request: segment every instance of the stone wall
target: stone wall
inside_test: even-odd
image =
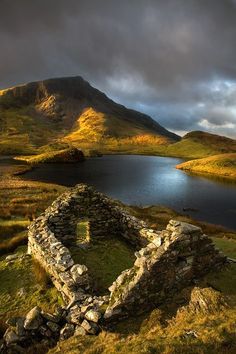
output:
[[[50,207],[29,226],[28,251],[45,269],[51,277],[52,281],[62,296],[65,302],[65,306],[60,315],[44,314],[39,308],[35,308],[23,318],[17,318],[10,320],[8,329],[5,334],[4,350],[11,346],[38,340],[49,338],[49,332],[56,340],[67,338],[75,333],[80,334],[96,334],[105,323],[130,315],[134,315],[156,307],[171,300],[176,293],[188,285],[195,284],[197,280],[209,272],[222,266],[226,261],[226,257],[215,248],[210,238],[203,234],[201,228],[182,222],[170,220],[166,230],[160,231],[151,229],[142,221],[132,216],[116,202],[86,185],[78,185],[54,201]],[[88,268],[82,264],[75,264],[66,245],[77,238],[76,232],[77,222],[85,219],[89,221],[90,239],[97,237],[109,237],[113,235],[124,238],[138,249],[135,253],[136,259],[132,268],[123,271],[109,288],[110,295],[104,296],[98,296],[94,294]],[[104,305],[106,309],[104,314]]]
[[[171,221],[165,230],[161,232],[149,229],[144,222],[132,216],[115,201],[94,190],[92,187],[82,184],[59,196],[43,214],[32,223],[29,229],[29,251],[42,265],[51,276],[53,282],[67,304],[83,301],[93,294],[87,265],[75,264],[68,249],[65,245],[76,237],[76,227],[79,220],[85,218],[89,219],[90,233],[90,238],[114,235],[125,238],[129,242],[141,250],[135,253],[137,258],[132,268],[123,272],[112,285],[109,289],[111,293],[109,305],[105,314],[105,318],[109,319],[121,314],[126,314],[133,311],[136,306],[141,312],[148,308],[155,306],[172,297],[175,292],[207,273],[211,269],[221,264],[226,260],[214,247],[212,241],[202,233],[200,228],[181,222]]]
[[[29,226],[28,251],[34,258],[38,260],[50,275],[55,286],[61,293],[66,303],[69,303],[84,298],[83,293],[92,292],[89,280],[88,270],[85,265],[75,264],[66,245],[76,238],[76,228],[79,220],[89,219],[89,224],[90,240],[95,237],[116,235],[124,238],[138,248],[144,246],[157,235],[152,229],[148,229],[146,224],[142,221],[130,215],[113,200],[94,190],[93,188],[86,185],[79,185],[69,191],[63,194],[53,202],[51,206]]]
[[[210,238],[203,234],[200,228],[186,223],[170,220],[166,230],[160,232],[158,238],[156,238],[140,251],[135,253],[136,259],[133,268],[123,271],[109,289],[111,293],[108,306],[104,317],[108,320],[142,312],[155,307],[172,300],[173,296],[186,286],[193,284],[200,278],[212,270],[216,269],[221,266],[226,261],[226,257],[215,248]]]

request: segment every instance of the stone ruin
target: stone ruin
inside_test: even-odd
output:
[[[57,339],[64,339],[74,334],[82,335],[98,333],[102,326],[107,326],[112,321],[116,321],[122,318],[146,311],[172,300],[173,296],[182,289],[192,284],[212,270],[219,268],[226,262],[226,257],[215,248],[210,238],[203,234],[200,228],[180,221],[170,220],[165,230],[161,231],[150,229],[146,223],[129,214],[119,203],[96,191],[88,185],[80,184],[58,197],[47,210],[30,225],[28,236],[28,253],[41,264],[50,276],[53,283],[64,299],[65,305],[59,314],[44,314],[39,308],[35,308],[21,321],[24,334],[38,331],[42,339],[50,333]],[[136,248],[136,259],[132,268],[123,271],[109,288],[109,295],[101,296],[94,291],[88,267],[83,264],[75,264],[67,246],[77,238],[77,224],[84,219],[89,220],[89,235],[90,239],[112,235],[123,238]],[[12,331],[17,335],[17,344],[21,339],[14,327],[7,330],[5,340],[9,344]],[[38,325],[31,325],[36,321]],[[41,319],[38,323],[35,318]]]

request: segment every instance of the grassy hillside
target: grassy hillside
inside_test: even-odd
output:
[[[15,157],[16,160],[24,161],[31,165],[36,165],[42,163],[70,163],[83,162],[85,159],[84,155],[82,151],[75,148],[65,148],[67,149],[50,151],[46,152],[37,154],[39,155],[33,156],[23,156]]]
[[[27,84],[0,91],[0,155],[37,153],[37,149],[42,146],[63,139],[72,143],[76,146],[81,145],[87,145],[92,148],[98,144],[102,145],[108,143],[114,138],[116,142],[121,139],[146,135],[157,138],[156,145],[159,140],[165,144],[177,141],[179,137],[161,126],[149,116],[127,108],[109,99],[105,94],[94,88],[87,82],[80,77],[72,77],[46,80]]]
[[[231,139],[226,137],[199,131],[195,131],[187,134],[179,141],[174,143],[163,137],[154,136],[149,134],[117,139],[113,138],[107,139],[103,144],[93,143],[96,148],[104,153],[128,153],[150,155],[181,157],[187,159],[194,159],[225,153],[236,153],[236,140]]]
[[[185,162],[176,166],[176,168],[184,170],[191,172],[212,174],[225,177],[236,179],[236,153],[231,153],[233,154],[227,153],[229,154],[224,154],[216,155],[205,158]]]
[[[36,114],[31,106],[26,106],[17,108],[15,107],[3,110],[1,110],[0,121],[0,155],[30,154],[37,153],[37,148],[52,141],[60,136],[60,125],[58,126],[55,122],[44,119],[39,115]]]
[[[236,279],[236,265],[231,265],[224,269],[220,272],[211,274],[195,287],[186,289],[178,294],[169,306],[163,306],[145,315],[127,319],[118,324],[113,326],[113,330],[104,330],[97,336],[74,336],[67,340],[60,342],[57,347],[48,352],[52,354],[66,353],[71,354],[90,354],[94,353],[107,354],[113,353],[132,354],[140,353],[145,354],[212,354],[220,353],[229,354],[234,354],[236,348],[235,333],[236,303],[236,293],[234,283]]]
[[[221,136],[204,132],[199,131],[195,131],[187,134],[182,138],[182,140],[167,147],[164,151],[165,154],[171,156],[181,157],[189,159],[199,158],[219,154],[236,152],[236,140]]]

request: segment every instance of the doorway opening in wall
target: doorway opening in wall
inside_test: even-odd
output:
[[[119,235],[116,236],[107,234],[92,237],[90,234],[90,225],[89,220],[84,219],[79,221],[76,228],[76,239],[73,244],[69,247],[71,254],[75,264],[83,264],[88,267],[90,276],[93,280],[94,288],[98,295],[104,295],[109,293],[108,288],[120,274],[124,270],[132,267],[136,258],[134,257],[135,248],[131,245]]]
[[[76,243],[77,245],[82,247],[83,246],[85,247],[89,245],[90,239],[90,225],[89,220],[82,220],[78,222],[76,226]]]

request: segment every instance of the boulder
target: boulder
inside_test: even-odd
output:
[[[80,326],[76,326],[75,332],[74,335],[77,336],[83,336],[87,335],[87,334],[86,330],[82,327]]]
[[[68,323],[61,329],[60,334],[60,340],[65,340],[72,336],[73,336],[74,332],[75,332],[75,328],[73,324],[68,324]]]
[[[82,326],[87,333],[95,335],[96,334],[99,332],[99,328],[96,323],[90,322],[85,319],[81,324],[81,328]]]
[[[83,317],[83,315],[82,314],[79,306],[75,305],[75,306],[71,308],[66,318],[68,322],[75,324],[80,324]]]
[[[46,324],[49,329],[54,333],[56,333],[60,331],[60,327],[57,323],[50,321],[49,320]]]
[[[39,333],[44,337],[48,337],[49,339],[52,335],[52,332],[51,331],[48,327],[43,325],[44,326],[40,326],[39,329]]]
[[[48,321],[55,322],[53,323],[58,323],[60,320],[60,315],[56,314],[58,315],[54,315],[49,313],[42,312],[41,314],[43,317],[44,318]]]
[[[27,313],[24,323],[24,328],[28,330],[34,330],[38,329],[43,322],[43,319],[41,315],[41,309],[37,306],[35,307]]]
[[[79,282],[78,281],[82,275],[86,274],[88,272],[88,268],[84,265],[77,264],[73,266],[72,267],[70,270],[71,275],[75,282]]]
[[[97,323],[101,317],[101,313],[99,311],[93,309],[89,310],[89,311],[85,313],[85,317],[86,319],[95,323]]]
[[[13,255],[8,255],[5,259],[7,262],[10,261],[14,260],[18,258],[19,258],[19,254],[11,254]]]
[[[5,333],[3,338],[4,338],[5,341],[7,345],[12,345],[10,344],[16,343],[20,340],[19,336],[10,328],[8,328]]]

